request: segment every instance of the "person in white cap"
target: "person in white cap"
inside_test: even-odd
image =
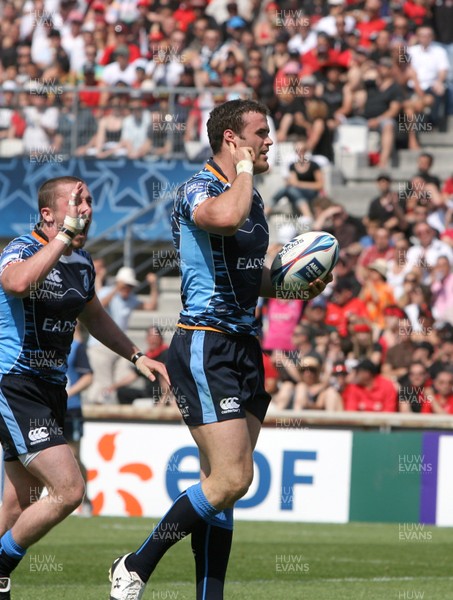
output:
[[[98,293],[99,298],[102,305],[122,331],[127,331],[129,319],[133,310],[156,310],[158,305],[158,293],[157,278],[154,273],[150,273],[145,277],[150,287],[150,293],[148,299],[144,302],[140,301],[134,291],[139,283],[133,269],[127,266],[123,266],[117,272],[114,285],[103,287]],[[116,401],[116,397],[106,391],[114,382],[123,378],[129,371],[128,361],[123,361],[119,356],[101,344],[95,338],[90,337],[87,350],[89,359],[94,375],[92,384],[86,394],[85,401],[89,403],[96,403],[103,402],[110,403]]]

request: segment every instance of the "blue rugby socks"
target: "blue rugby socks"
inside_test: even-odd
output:
[[[170,547],[193,531],[194,527],[204,520],[209,522],[219,511],[209,503],[202,490],[201,483],[190,487],[177,498],[172,506],[139,549],[126,558],[125,565],[129,571],[135,571],[143,581],[147,582],[159,561]]]
[[[196,566],[196,600],[223,600],[225,578],[231,549],[233,532],[233,509],[225,509],[207,522],[203,520],[196,525],[192,532],[191,542]]]
[[[0,577],[9,577],[12,571],[16,568],[26,552],[26,550],[16,543],[12,536],[10,529],[0,538]]]

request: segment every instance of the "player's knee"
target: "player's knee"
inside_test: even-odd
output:
[[[25,506],[20,506],[16,503],[10,505],[8,504],[2,504],[2,515],[5,521],[4,526],[5,531],[11,529],[14,525],[23,512],[29,505]]]
[[[79,481],[75,482],[69,487],[67,487],[59,496],[60,501],[61,499],[62,511],[66,514],[70,514],[81,504],[85,494],[85,484],[82,478]]]
[[[246,495],[251,484],[253,479],[253,469],[249,468],[242,471],[242,472],[234,474],[233,476],[229,478],[229,483],[228,490],[226,495],[229,503],[235,502],[241,498]]]

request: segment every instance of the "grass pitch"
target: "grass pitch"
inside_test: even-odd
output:
[[[238,522],[235,526],[234,540],[226,587],[226,600],[412,600],[416,598],[427,600],[453,600],[453,533],[451,529],[405,524],[363,524],[327,525],[257,522]],[[113,559],[138,547],[153,527],[153,520],[132,518],[98,518],[84,519],[71,517],[30,549],[13,575],[11,600],[108,600],[110,587],[106,573]],[[194,570],[190,542],[187,538],[174,546],[161,561],[144,594],[143,600],[194,600]]]

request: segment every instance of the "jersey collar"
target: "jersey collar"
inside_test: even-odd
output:
[[[36,224],[34,229],[31,235],[38,241],[42,244],[45,245],[49,243],[49,240],[47,236],[42,230],[39,226],[39,224]]]
[[[214,174],[218,179],[224,183],[229,183],[227,178],[226,176],[216,162],[211,158],[206,162],[205,168]]]

